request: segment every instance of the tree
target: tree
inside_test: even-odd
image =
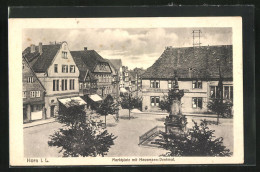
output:
[[[99,107],[99,108],[95,111],[99,114],[103,116],[105,116],[105,126],[106,124],[106,116],[110,114],[116,114],[114,113],[118,112],[119,108],[118,107],[118,103],[116,102],[114,102],[113,97],[110,95],[109,94]]]
[[[133,97],[130,93],[127,95],[123,95],[122,94],[120,103],[122,108],[124,109],[128,109],[129,111],[129,120],[130,118],[130,113],[132,109],[136,108],[140,110],[141,110],[142,106],[142,99],[138,97]]]
[[[210,111],[211,109],[211,111],[216,113],[219,116],[224,117],[228,117],[228,118],[232,117],[232,111],[231,113],[233,104],[234,103],[227,101],[224,102],[217,98],[214,98],[209,101],[207,106]]]
[[[195,121],[193,121],[194,125],[192,128],[187,131],[181,132],[174,132],[166,133],[162,132],[160,136],[160,139],[157,139],[155,143],[160,145],[160,147],[170,151],[165,154],[165,156],[231,156],[232,152],[223,145],[223,139],[222,137],[214,139],[215,136],[213,135],[215,131],[214,130],[210,130],[207,126],[207,122],[205,120],[201,120],[201,122],[199,126]]]
[[[114,139],[117,139],[113,134],[109,134],[107,131],[102,128],[101,122],[94,121],[91,119],[87,120],[86,116],[86,112],[84,111],[84,107],[80,107],[78,102],[73,101],[64,106],[65,105],[60,105],[59,115],[57,116],[56,120],[65,125],[57,131],[52,135],[50,137],[50,141],[48,141],[48,146],[55,146],[62,149],[58,152],[62,152],[64,157],[73,157],[84,156],[82,157],[91,156],[100,156],[98,155],[104,156],[108,152],[110,147],[114,144]]]

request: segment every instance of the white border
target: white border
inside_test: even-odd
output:
[[[10,145],[10,166],[36,166],[69,165],[151,165],[174,164],[235,164],[244,162],[243,128],[243,81],[242,46],[242,17],[178,17],[180,18],[172,17],[157,17],[155,18],[89,18],[81,19],[74,18],[46,19],[9,19],[9,112],[9,127],[10,131],[9,135]],[[233,132],[234,130],[234,151],[232,157],[174,157],[175,161],[161,161],[151,162],[147,161],[127,162],[113,162],[111,157],[83,158],[48,158],[48,162],[41,162],[41,158],[38,158],[40,162],[36,163],[28,163],[26,158],[23,157],[23,136],[22,93],[22,30],[25,28],[78,28],[156,28],[158,27],[162,28],[187,27],[232,27],[233,33],[232,37],[233,45],[233,63],[234,107]],[[135,157],[123,157],[131,159]],[[151,157],[142,157],[145,158],[153,158]]]

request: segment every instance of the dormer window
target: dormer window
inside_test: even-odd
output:
[[[68,57],[67,56],[67,52],[64,52],[63,50],[62,54],[62,58],[67,59]]]

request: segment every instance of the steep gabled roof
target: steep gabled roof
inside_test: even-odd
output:
[[[35,46],[35,52],[33,53],[30,52],[30,47],[27,47],[23,52],[24,57],[26,58],[31,65],[34,72],[38,73],[42,73],[46,72],[46,71],[51,64],[54,58],[59,50],[61,46],[61,44],[54,44],[52,45],[42,45],[42,54],[39,53],[39,46]]]
[[[204,79],[215,78],[219,78],[219,67],[218,63],[220,64],[221,74],[223,78],[227,78],[231,79],[233,76],[233,69],[232,60],[233,62],[232,53],[232,45],[224,45],[222,46],[204,46],[198,47],[192,48],[194,47],[172,48],[166,48],[162,54],[151,67],[150,66],[142,76],[143,79],[170,79],[174,77],[174,71],[177,70],[177,77],[187,79],[190,78],[199,78]],[[219,57],[219,61],[215,60]]]
[[[121,59],[108,59],[116,70],[117,70],[121,69],[119,68],[122,67],[122,63]]]
[[[105,59],[104,59],[94,50],[85,50],[81,51],[71,51],[71,53],[74,59],[75,58],[80,58],[91,72],[93,72],[96,66],[99,62],[108,63]]]
[[[91,80],[96,80],[96,79],[90,71],[87,66],[83,61],[80,56],[72,56],[75,62],[77,67],[78,67],[80,73],[79,77],[79,81],[82,81],[82,83],[85,79],[87,74],[88,75],[89,75]]]
[[[23,56],[24,57],[22,57],[24,61],[27,65],[32,73],[39,83],[44,91],[46,91],[45,87],[43,85],[35,73],[30,65],[30,64],[27,59]]]

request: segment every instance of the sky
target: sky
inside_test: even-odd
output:
[[[193,39],[192,30],[201,30],[201,34],[200,38],[201,46],[224,45],[232,45],[232,28],[128,28],[117,28],[97,29],[86,28],[88,29],[23,29],[23,49],[24,49],[32,44],[38,45],[40,41],[45,45],[51,42],[58,42],[67,41],[70,51],[83,50],[85,46],[90,50],[96,50],[103,58],[110,59],[122,59],[122,63],[132,69],[136,67],[141,67],[145,69],[151,66],[160,56],[163,52],[166,46],[179,47],[193,47]]]

